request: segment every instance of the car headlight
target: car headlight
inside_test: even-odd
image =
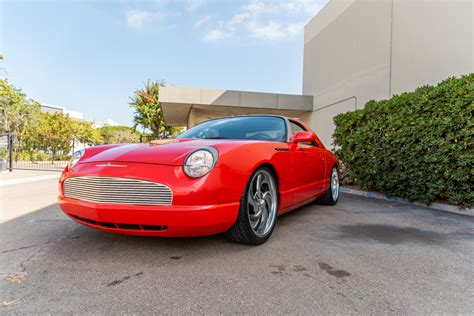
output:
[[[85,153],[85,149],[81,149],[83,150],[75,151],[73,154],[70,161],[69,162],[68,167],[71,168],[79,161],[84,154]]]
[[[184,171],[189,177],[196,178],[202,177],[210,172],[216,164],[218,156],[218,153],[216,149],[211,147],[207,148],[207,147],[195,151],[190,153],[184,162]]]

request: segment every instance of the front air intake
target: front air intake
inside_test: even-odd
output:
[[[130,224],[123,224],[106,222],[102,222],[89,219],[72,214],[68,214],[77,221],[82,223],[105,228],[124,230],[132,230],[155,231],[164,231],[168,229],[168,227],[164,225],[152,225]]]
[[[172,202],[172,191],[168,186],[155,182],[141,180],[128,178],[93,176],[80,176],[66,179],[64,182],[64,196],[69,198],[102,204],[150,205],[148,206],[169,206]]]

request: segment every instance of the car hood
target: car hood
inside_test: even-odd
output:
[[[204,147],[212,146],[216,148],[225,150],[248,143],[248,141],[230,140],[216,140],[194,139],[177,139],[162,143],[157,143],[153,142],[141,144],[127,144],[110,147],[104,147],[103,151],[100,147],[94,147],[89,156],[87,151],[80,163],[102,162],[129,162],[146,163],[168,165],[182,165],[188,154],[194,150]]]

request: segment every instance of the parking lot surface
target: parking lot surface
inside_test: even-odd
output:
[[[31,212],[48,206],[55,203],[57,195],[57,184],[60,173],[56,172],[32,171],[15,170],[14,172],[10,172],[0,173],[0,224],[5,221],[9,220],[31,213]]]
[[[245,314],[408,314],[474,313],[474,218],[343,194],[337,206],[309,205],[279,218],[272,238],[263,246],[253,247],[229,243],[221,235],[202,238],[168,239],[114,235],[81,226],[67,219],[54,204],[0,224],[0,305],[0,314],[132,314],[170,313]]]

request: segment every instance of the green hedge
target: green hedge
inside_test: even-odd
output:
[[[27,152],[23,151],[21,152],[17,152],[13,153],[13,158],[14,160],[23,161],[48,161],[52,159],[45,153],[41,152]]]
[[[335,152],[344,166],[346,181],[366,189],[378,191],[391,196],[397,196],[428,204],[434,201],[445,201],[463,207],[474,207],[474,199],[474,73],[460,78],[450,78],[434,86],[423,86],[414,91],[395,96],[388,100],[374,101],[368,102],[364,109],[341,114],[335,117],[336,129],[334,135]]]

